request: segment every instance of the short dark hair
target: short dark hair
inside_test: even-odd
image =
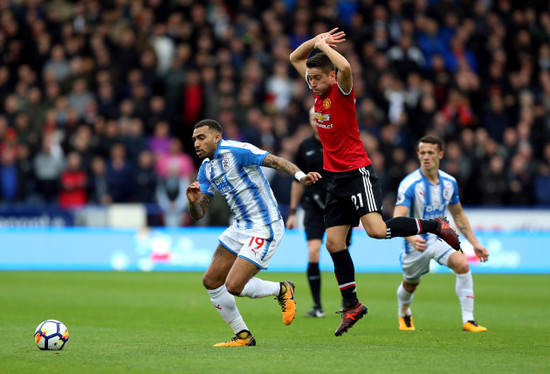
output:
[[[423,137],[418,141],[418,144],[423,143],[436,144],[439,148],[440,152],[444,150],[444,143],[442,139],[436,136],[432,135],[428,135]]]
[[[307,68],[320,68],[323,72],[327,74],[332,71],[336,71],[335,66],[326,54],[322,52],[319,52],[307,59],[306,64]]]
[[[216,120],[212,119],[203,119],[194,125],[194,129],[200,128],[201,127],[206,126],[211,130],[213,130],[218,133],[223,134],[223,129],[222,127]]]

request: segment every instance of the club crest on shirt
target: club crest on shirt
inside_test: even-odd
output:
[[[325,109],[329,109],[331,107],[332,103],[331,99],[329,98],[327,98],[323,100],[322,105]]]
[[[450,200],[451,196],[451,192],[450,190],[445,188],[443,191],[443,196],[445,200]]]
[[[229,157],[227,155],[223,155],[221,159],[221,161],[222,167],[224,171],[227,171],[230,167]]]

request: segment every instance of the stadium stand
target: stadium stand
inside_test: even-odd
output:
[[[160,213],[154,184],[165,185],[168,169],[187,180],[192,179],[198,165],[190,139],[193,124],[206,116],[224,123],[226,138],[247,141],[291,160],[299,143],[308,135],[307,114],[312,102],[306,85],[289,66],[290,50],[317,33],[337,26],[346,31],[348,41],[339,48],[354,68],[358,120],[366,147],[384,184],[386,213],[391,214],[398,183],[407,173],[418,167],[413,147],[419,137],[430,132],[445,139],[449,147],[441,168],[460,179],[463,204],[478,206],[550,206],[550,6],[547,1],[423,0],[306,1],[302,0],[247,1],[135,0],[37,0],[15,1],[0,1],[0,201],[3,206],[58,204],[67,209],[92,204],[145,203],[150,211]],[[271,183],[281,205],[289,204],[289,180],[276,174]],[[165,224],[153,219],[150,225]]]

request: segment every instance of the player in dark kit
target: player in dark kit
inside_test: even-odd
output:
[[[324,151],[323,166],[328,177],[328,194],[325,212],[325,223],[327,230],[326,246],[334,262],[334,271],[343,299],[342,321],[335,332],[336,337],[342,335],[367,313],[367,307],[357,300],[354,265],[347,247],[346,238],[352,226],[356,226],[360,220],[368,235],[379,239],[410,236],[428,232],[436,234],[456,250],[461,249],[457,235],[444,218],[426,220],[403,217],[396,217],[384,222],[381,213],[382,190],[378,178],[361,141],[356,117],[355,98],[351,66],[347,60],[333,48],[345,41],[345,33],[336,28],[328,32],[322,33],[300,45],[290,56],[290,61],[301,76],[305,78],[314,95],[315,117],[319,135]],[[321,52],[308,58],[314,48]]]
[[[300,202],[305,213],[304,224],[308,249],[308,261],[307,276],[314,303],[313,309],[308,312],[307,316],[318,318],[326,316],[322,307],[320,294],[321,284],[321,277],[319,265],[321,246],[325,232],[324,213],[327,191],[326,178],[322,178],[315,185],[303,186],[299,183],[292,183],[289,215],[287,221],[287,228],[292,229],[297,226],[296,217],[296,210]],[[301,142],[296,155],[295,163],[300,169],[314,171],[326,176],[323,166],[323,148],[317,130],[314,107],[311,107],[309,121],[315,134]],[[347,245],[349,246],[351,239],[351,229],[348,236]]]

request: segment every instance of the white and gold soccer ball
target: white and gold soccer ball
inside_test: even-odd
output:
[[[34,336],[35,342],[38,348],[42,350],[60,350],[64,348],[69,338],[69,333],[67,328],[61,321],[50,319],[39,324],[35,331]]]

